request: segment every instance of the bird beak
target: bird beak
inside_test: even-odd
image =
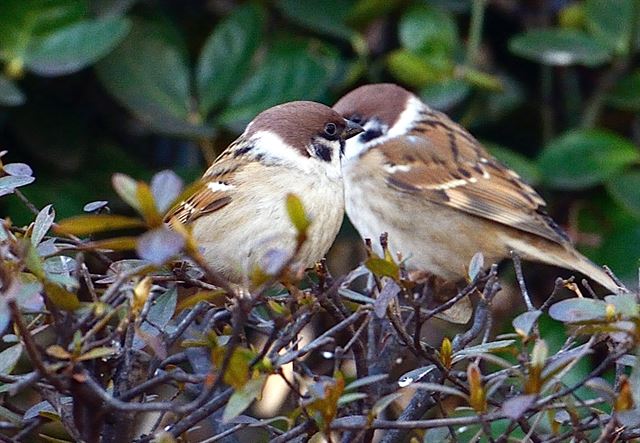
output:
[[[351,121],[347,119],[345,119],[346,125],[345,129],[343,133],[343,139],[345,140],[364,132],[364,129],[358,124]]]

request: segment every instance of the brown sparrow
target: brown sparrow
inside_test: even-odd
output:
[[[606,272],[576,251],[564,231],[545,213],[545,201],[513,171],[498,162],[466,130],[442,113],[432,109],[410,92],[394,84],[374,84],[358,88],[341,98],[334,107],[342,116],[362,126],[366,131],[347,142],[343,162],[346,213],[363,238],[377,239],[382,232],[388,233],[390,251],[403,254],[409,270],[422,271],[449,281],[459,280],[467,274],[466,269],[475,253],[481,251],[488,265],[510,256],[512,251],[524,259],[537,261],[578,271],[593,279],[611,291],[618,292],[619,287]]]
[[[293,255],[296,244],[297,232],[287,214],[285,201],[288,194],[293,193],[299,197],[311,222],[307,232],[307,239],[298,252],[293,266],[308,267],[323,257],[335,239],[343,219],[344,199],[341,161],[345,140],[361,132],[360,126],[345,119],[326,105],[305,101],[297,101],[275,106],[259,114],[246,128],[243,134],[222,152],[202,177],[202,187],[192,195],[169,212],[165,218],[170,224],[178,221],[186,225],[191,225],[194,238],[203,251],[203,257],[210,266],[233,283],[246,284],[248,275],[258,266],[264,268],[267,255],[275,252]]]

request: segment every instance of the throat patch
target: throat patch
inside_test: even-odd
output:
[[[332,160],[332,151],[330,147],[328,147],[321,143],[315,142],[312,146],[313,151],[316,157],[317,157],[324,161],[329,162]]]

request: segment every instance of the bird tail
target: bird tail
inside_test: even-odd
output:
[[[571,247],[564,247],[560,245],[555,245],[550,248],[539,248],[523,242],[517,241],[510,247],[519,255],[524,259],[536,261],[573,270],[581,273],[593,280],[608,290],[615,294],[621,293],[622,289],[604,269],[594,263]]]

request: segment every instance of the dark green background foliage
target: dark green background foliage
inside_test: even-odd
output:
[[[367,82],[394,81],[412,89],[434,107],[445,110],[487,144],[490,150],[544,192],[553,215],[568,228],[582,249],[598,262],[610,264],[622,278],[631,279],[636,275],[640,248],[640,152],[637,146],[640,135],[640,72],[637,68],[639,6],[635,0],[536,1],[476,1],[286,0],[245,2],[227,1],[113,0],[1,0],[0,9],[0,148],[10,151],[3,161],[29,163],[38,179],[24,191],[39,208],[52,202],[60,218],[79,213],[86,202],[113,198],[109,179],[116,170],[147,180],[155,170],[170,167],[189,180],[196,178],[221,149],[260,111],[272,105],[294,99],[315,100],[330,104],[351,88]],[[2,199],[2,214],[21,224],[32,220],[16,197]]]

